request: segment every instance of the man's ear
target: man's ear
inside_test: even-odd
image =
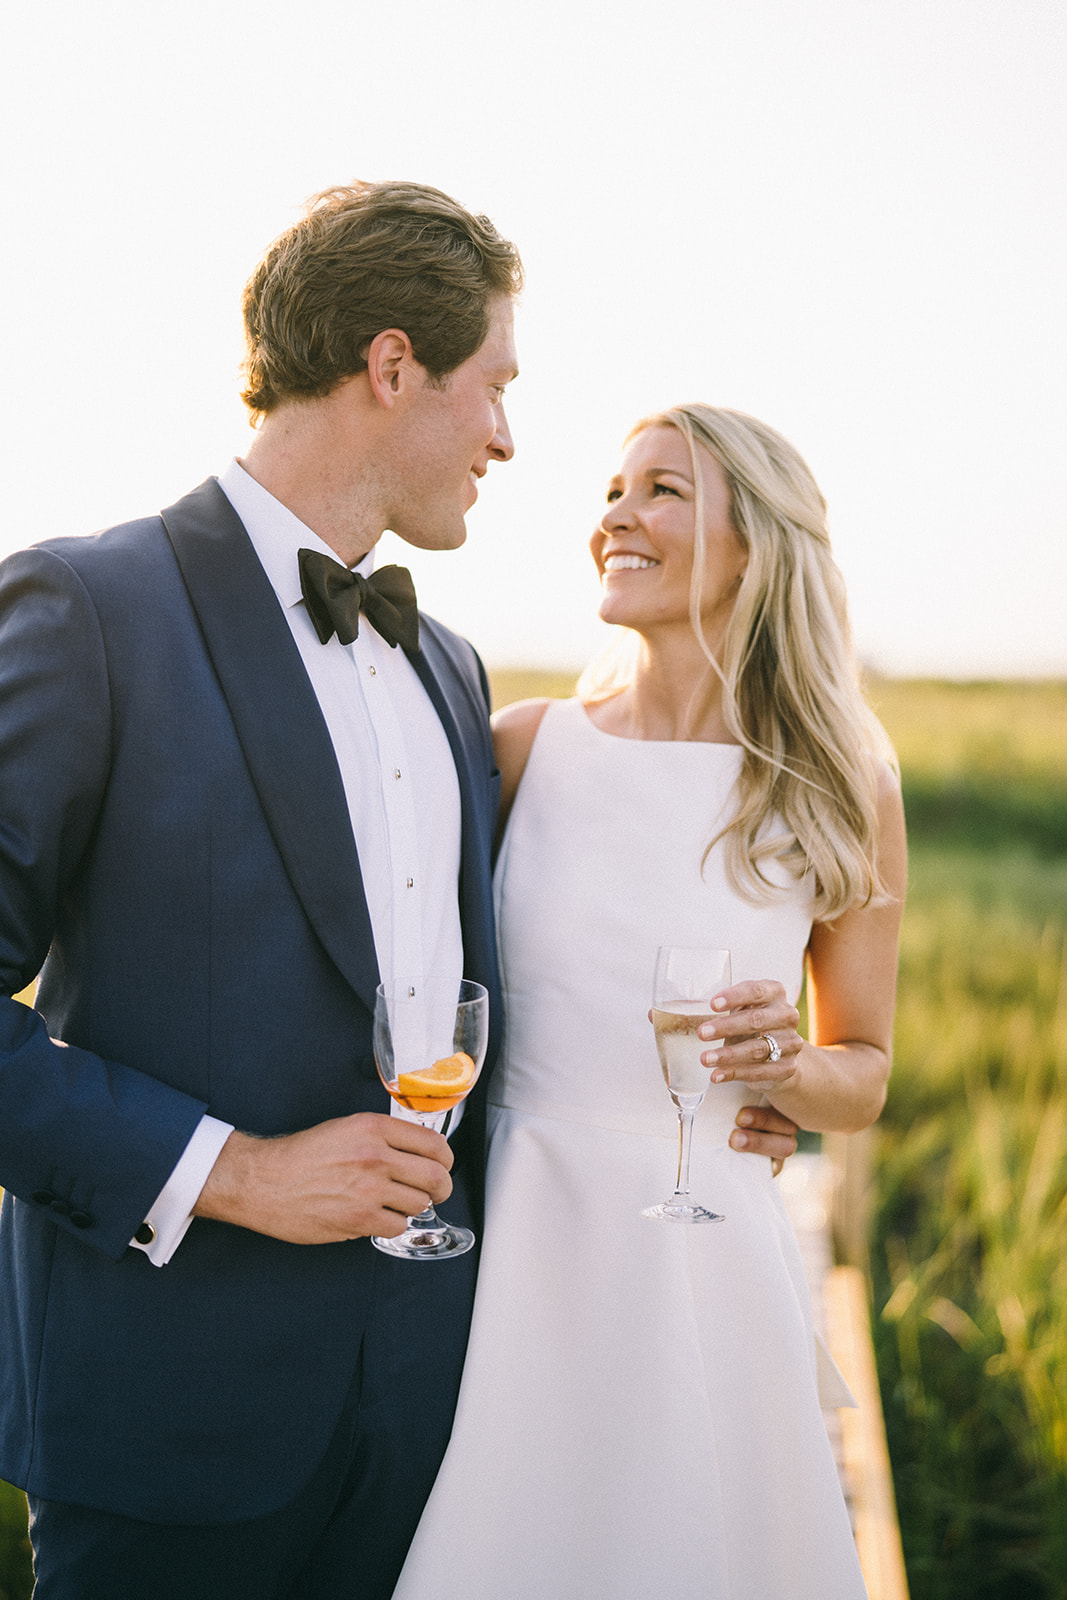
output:
[[[386,410],[394,407],[421,368],[414,357],[411,342],[407,334],[400,329],[387,329],[377,334],[366,351],[368,381],[376,401]]]

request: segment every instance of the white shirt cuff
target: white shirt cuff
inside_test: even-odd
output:
[[[144,1252],[153,1264],[160,1267],[168,1263],[182,1241],[192,1221],[193,1208],[228,1137],[234,1131],[234,1127],[205,1114],[198,1125],[168,1180],[138,1231],[143,1237],[130,1240],[131,1246]]]

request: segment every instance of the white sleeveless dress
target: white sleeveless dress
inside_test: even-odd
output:
[[[497,868],[497,895],[506,1005],[506,1050],[494,1076],[487,1215],[473,1327],[452,1440],[395,1594],[395,1600],[800,1600],[859,1600],[866,1594],[818,1400],[811,1312],[798,1249],[767,1159],[727,1149],[737,1110],[754,1097],[743,1085],[712,1086],[695,1121],[692,1169],[693,1198],[726,1215],[722,1223],[695,1226],[645,1220],[640,1210],[669,1196],[675,1176],[678,1119],[663,1082],[647,1013],[655,949],[665,943],[727,947],[735,978],[776,977],[796,996],[811,920],[811,885],[790,883],[781,899],[753,907],[727,885],[720,847],[700,861],[737,776],[742,753],[732,746],[630,741],[601,733],[576,700],[551,704],[535,740]],[[432,1329],[427,1329],[427,1382],[432,1382]],[[411,1271],[448,1271],[445,1262]]]

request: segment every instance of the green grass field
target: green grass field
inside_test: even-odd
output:
[[[912,1594],[924,1600],[1060,1600],[1067,1595],[1067,684],[946,686],[924,684],[874,684],[873,697],[900,751],[912,846],[909,899],[902,949],[895,1068],[888,1106],[878,1127],[873,1250],[876,1346]]]
[[[31,1561],[27,1527],[27,1515],[24,1495],[5,1484],[0,1484],[0,1600],[29,1600],[32,1587]]]
[[[876,1316],[873,1326],[907,1564],[914,1595],[930,1600],[982,1597],[999,1600],[1050,1600],[1067,1595],[1067,989],[1064,979],[1067,859],[1016,846],[969,850],[918,838],[913,849],[910,898],[902,950],[895,1065],[889,1101],[877,1130],[872,1268]]]
[[[909,900],[903,936],[895,1068],[886,1110],[876,1131],[871,1259],[874,1333],[912,1600],[1067,1600],[1067,684],[969,684],[876,680],[869,690],[900,754],[911,845]],[[0,1600],[25,1600],[24,1509],[13,1492],[0,1499]],[[529,695],[570,693],[573,676],[502,672],[491,675],[496,705]]]

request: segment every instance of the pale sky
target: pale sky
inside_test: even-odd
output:
[[[6,239],[2,259],[8,377],[3,400],[8,514],[0,550],[158,510],[242,451],[248,436],[238,392],[240,290],[259,253],[313,191],[356,176],[429,181],[490,216],[521,248],[529,277],[517,324],[522,375],[509,394],[516,460],[489,470],[463,552],[413,556],[387,536],[383,558],[409,560],[425,607],[472,637],[490,664],[579,666],[602,638],[587,546],[626,428],[647,411],[690,398],[750,410],[800,447],[825,491],[862,659],[891,673],[973,676],[1067,674],[1067,515],[1063,490],[1067,300],[1067,9],[1062,0],[520,0],[496,8],[472,1],[180,0],[166,8],[115,0],[33,0],[2,24]]]

